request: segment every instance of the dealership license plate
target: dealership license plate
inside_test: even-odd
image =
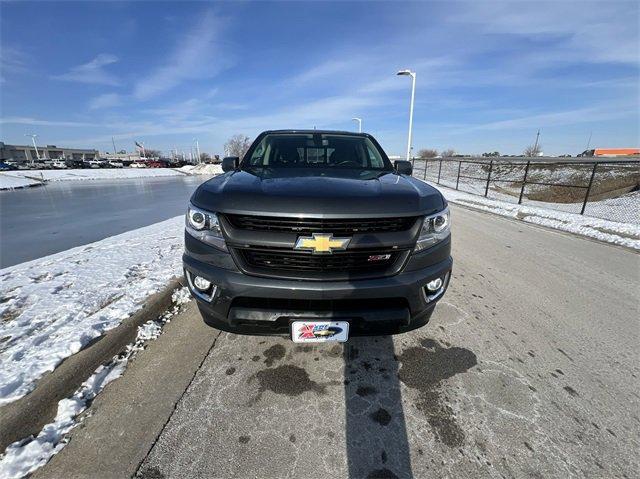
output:
[[[291,326],[292,336],[292,340],[297,343],[312,342],[344,342],[348,340],[349,324],[347,321],[294,321]]]

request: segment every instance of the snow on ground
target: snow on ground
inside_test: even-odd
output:
[[[182,288],[175,291],[172,296],[174,307],[156,320],[149,321],[138,328],[138,332],[135,342],[129,345],[124,353],[113,358],[108,364],[98,367],[92,376],[70,397],[59,401],[57,414],[53,422],[46,425],[36,437],[32,436],[16,442],[8,446],[4,453],[0,455],[0,477],[10,479],[21,478],[41,467],[54,455],[58,453],[66,444],[65,435],[80,423],[81,419],[80,415],[86,409],[88,405],[104,388],[108,384],[122,375],[129,360],[139,351],[143,349],[146,342],[155,339],[161,334],[163,326],[179,311],[180,307],[191,299],[188,288]]]
[[[439,185],[431,184],[440,190],[448,201],[465,206],[509,217],[520,219],[527,222],[557,229],[640,250],[640,225],[627,223],[621,223],[535,206],[513,204],[459,191]]]
[[[183,217],[179,216],[162,222],[42,258],[0,270],[0,398],[0,406],[20,398],[32,390],[37,380],[45,373],[52,370],[63,360],[81,350],[88,342],[115,327],[122,321],[141,308],[148,296],[163,289],[172,278],[181,275],[181,251],[183,247]]]
[[[44,182],[41,180],[20,175],[12,175],[8,173],[2,172],[0,175],[0,190],[14,189],[40,185]]]
[[[222,173],[221,165],[190,165],[175,169],[169,168],[132,168],[86,169],[46,170],[17,170],[0,173],[0,190],[17,188],[36,185],[52,181],[92,180],[101,179],[143,178],[152,177],[165,177],[191,175],[216,175]]]
[[[178,170],[191,175],[196,175],[200,174],[207,175],[217,175],[223,173],[222,169],[221,164],[201,164],[197,165],[186,165],[178,169]]]
[[[590,164],[549,165],[551,164],[531,164],[528,176],[528,181],[556,184],[582,185],[584,189],[575,197],[573,202],[548,202],[531,199],[540,188],[554,189],[558,193],[568,194],[572,188],[556,186],[546,187],[527,184],[524,193],[523,202],[527,205],[579,214],[582,208],[583,199],[593,168]],[[432,183],[438,181],[444,187],[478,195],[484,196],[489,168],[489,162],[462,162],[458,178],[458,161],[442,161],[442,169],[437,161],[430,161],[425,173],[424,162],[416,161],[414,176]],[[633,192],[605,200],[588,200],[584,215],[610,220],[640,225],[640,194]],[[520,195],[521,184],[526,166],[524,162],[508,163],[497,162],[494,166],[488,191],[489,198],[510,203],[517,203]],[[597,197],[598,185],[605,181],[610,181],[617,178],[628,177],[632,180],[628,185],[630,189],[638,172],[638,163],[598,165],[592,197]]]

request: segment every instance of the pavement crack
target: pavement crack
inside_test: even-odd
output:
[[[222,333],[220,330],[196,369],[188,383],[175,403],[171,412],[167,418],[159,432],[148,449],[146,454],[140,461],[136,468],[135,472],[131,477],[141,477],[140,470],[151,452],[164,432],[169,422],[175,413],[177,408],[184,396],[191,386],[202,366],[213,350],[215,348],[217,341]]]

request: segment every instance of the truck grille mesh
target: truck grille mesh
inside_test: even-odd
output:
[[[408,231],[415,223],[418,217],[374,218],[350,219],[295,218],[291,217],[273,217],[227,214],[226,217],[233,227],[241,229],[259,231],[287,232],[302,233],[322,233],[345,234]]]
[[[266,248],[253,248],[247,249],[238,249],[245,263],[252,268],[257,268],[271,270],[308,272],[341,272],[345,271],[374,272],[383,271],[395,262],[401,252],[397,250],[387,249],[363,250],[334,252],[330,255],[315,255],[310,252],[302,251],[295,251],[288,249]]]

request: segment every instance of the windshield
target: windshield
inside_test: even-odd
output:
[[[267,134],[256,144],[252,148],[242,165],[243,169],[254,168],[338,168],[364,170],[391,170],[392,166],[370,139],[364,136],[333,134]]]

